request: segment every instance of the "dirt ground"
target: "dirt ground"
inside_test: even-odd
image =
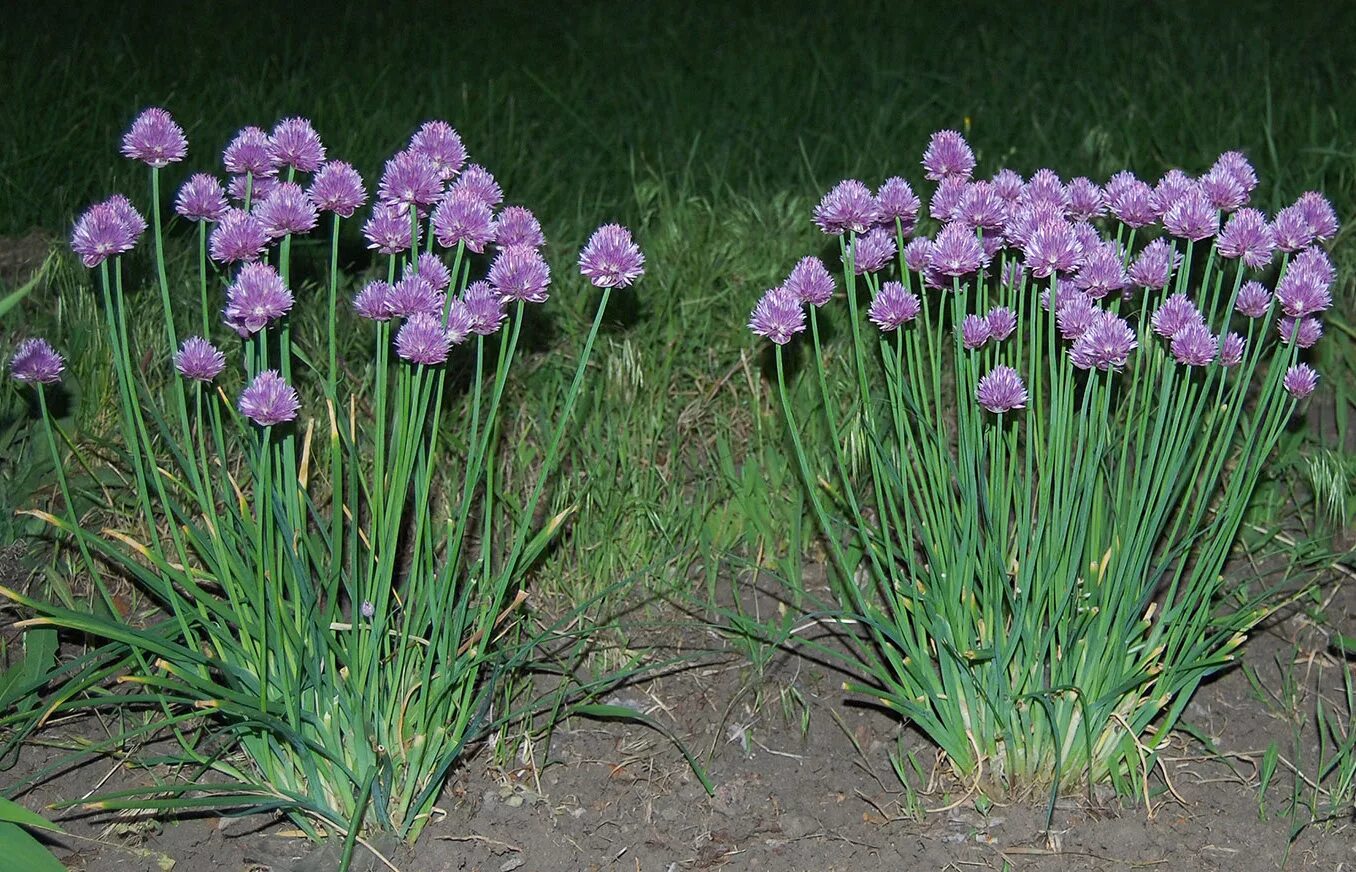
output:
[[[673,731],[704,761],[718,788],[709,798],[672,743],[636,724],[573,720],[559,727],[548,745],[528,746],[516,770],[492,769],[483,750],[448,784],[436,816],[415,848],[378,844],[390,866],[360,847],[353,869],[410,872],[548,870],[868,870],[873,869],[1020,870],[1125,870],[1356,869],[1356,824],[1350,814],[1325,826],[1308,827],[1287,849],[1292,820],[1285,812],[1294,781],[1288,762],[1312,773],[1318,751],[1311,720],[1315,693],[1341,712],[1342,670],[1356,668],[1327,654],[1324,629],[1298,611],[1261,631],[1245,647],[1245,657],[1273,698],[1264,704],[1243,669],[1232,669],[1201,689],[1185,717],[1219,753],[1181,732],[1151,784],[1151,803],[1128,804],[1102,794],[1061,799],[1048,835],[1042,801],[980,807],[954,785],[939,784],[917,800],[927,813],[913,813],[886,756],[902,733],[897,723],[876,710],[853,704],[839,691],[841,675],[789,655],[775,662],[755,685],[743,657],[714,634],[691,629],[684,644],[703,636],[709,652],[688,667],[622,690],[609,700],[644,712]],[[198,819],[163,825],[103,818],[61,818],[71,835],[56,851],[73,872],[327,872],[338,865],[334,848],[314,848],[274,819]],[[22,799],[33,808],[82,794],[116,766],[104,761],[43,785]],[[1327,626],[1351,634],[1356,625],[1356,580],[1328,589]],[[1258,770],[1265,750],[1275,740],[1284,759],[1266,797],[1266,817],[1259,813]],[[927,766],[936,758],[924,738],[906,731],[902,739]],[[1287,672],[1297,696],[1285,692]]]

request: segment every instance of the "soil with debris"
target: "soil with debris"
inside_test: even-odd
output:
[[[1102,793],[1060,799],[1048,830],[1043,800],[989,806],[940,780],[912,799],[902,790],[887,757],[902,733],[897,722],[876,709],[852,704],[841,692],[841,674],[789,655],[778,659],[755,684],[742,655],[706,634],[710,653],[689,667],[620,691],[608,701],[640,710],[672,731],[704,762],[717,788],[709,797],[674,745],[659,734],[633,723],[572,720],[558,727],[548,745],[527,745],[511,770],[491,768],[482,750],[445,789],[437,814],[416,846],[373,844],[390,865],[360,847],[353,869],[409,872],[547,870],[862,870],[866,869],[1125,870],[1356,869],[1356,824],[1351,815],[1305,829],[1291,842],[1292,763],[1310,777],[1319,752],[1311,718],[1317,694],[1333,712],[1342,712],[1343,673],[1356,665],[1333,658],[1324,633],[1356,629],[1356,581],[1330,585],[1322,627],[1299,611],[1275,622],[1246,645],[1244,660],[1255,670],[1256,682],[1235,668],[1202,688],[1185,716],[1198,735],[1179,734],[1149,784],[1149,802],[1127,803]],[[328,872],[339,865],[335,846],[313,847],[277,820],[200,818],[166,825],[105,818],[60,818],[69,834],[56,853],[74,872]],[[84,794],[104,776],[141,777],[105,760],[44,784],[21,799],[33,809]],[[1262,755],[1274,740],[1282,758],[1263,803],[1258,789]],[[906,730],[901,737],[926,767],[935,757],[923,738]]]

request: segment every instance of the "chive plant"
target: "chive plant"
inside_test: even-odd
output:
[[[1269,219],[1246,204],[1258,178],[1241,153],[1227,152],[1199,179],[1174,170],[1153,186],[1122,172],[1102,186],[1040,170],[1027,181],[1009,170],[975,181],[975,157],[960,133],[935,133],[922,161],[927,179],[938,183],[928,208],[939,228],[931,237],[917,233],[922,205],[905,179],[892,178],[874,193],[855,179],[836,185],[815,210],[815,223],[837,241],[843,267],[855,389],[849,403],[828,394],[820,315],[837,288],[824,263],[809,257],[757,303],[749,327],[770,341],[793,452],[830,555],[835,601],[826,611],[853,632],[846,649],[807,639],[820,654],[845,659],[861,678],[848,686],[892,709],[936,742],[957,775],[979,789],[1010,793],[1111,781],[1124,792],[1141,786],[1200,681],[1231,663],[1248,632],[1284,599],[1278,590],[1248,592],[1227,584],[1223,573],[1253,488],[1298,402],[1313,392],[1318,375],[1299,358],[1320,337],[1334,271],[1321,243],[1336,234],[1337,220],[1325,198],[1310,192]],[[818,380],[831,441],[825,469],[813,468],[787,388],[785,345],[809,327],[811,378]],[[868,431],[866,474],[854,476],[841,437],[855,420]]]
[[[154,350],[129,347],[127,323],[137,315],[124,288],[123,261],[149,226],[129,200],[118,195],[93,207],[76,222],[72,246],[98,277],[116,370],[126,459],[136,483],[144,541],[124,530],[87,530],[73,514],[40,516],[77,545],[90,576],[107,598],[110,575],[131,578],[160,609],[145,625],[121,620],[117,609],[87,614],[4,589],[0,593],[38,614],[22,626],[60,627],[107,643],[69,665],[42,717],[111,705],[146,709],[157,715],[116,740],[162,728],[171,730],[189,777],[103,797],[102,808],[281,810],[312,834],[347,833],[349,852],[360,831],[383,829],[413,840],[424,827],[446,776],[472,741],[513,715],[490,707],[500,680],[532,655],[534,636],[513,629],[526,596],[524,573],[562,523],[563,514],[536,520],[610,295],[642,277],[644,260],[626,228],[600,227],[580,254],[580,271],[602,295],[528,497],[506,502],[496,477],[501,408],[529,306],[546,301],[550,278],[539,221],[522,206],[507,206],[491,173],[470,163],[458,133],[444,122],[428,122],[386,166],[363,231],[386,273],[357,292],[351,308],[370,333],[371,359],[340,366],[336,349],[340,228],[368,199],[362,179],[348,163],[327,160],[322,141],[304,118],[284,119],[271,132],[245,127],[225,150],[226,185],[210,174],[193,174],[176,197],[177,213],[197,223],[200,312],[170,306],[160,208],[160,170],[186,155],[187,141],[167,112],[153,108],[138,118],[124,139],[124,153],[150,165],[154,259],[165,345],[178,374],[161,398],[154,395],[134,362]],[[321,225],[329,224],[326,348],[300,348],[291,336],[293,241]],[[34,386],[46,420],[46,391],[60,376],[63,361],[44,340],[22,344],[11,366],[13,376]],[[465,418],[450,422],[448,360],[457,345],[472,372]],[[296,384],[316,385],[319,404],[306,409]],[[213,287],[225,284],[223,317],[213,316]],[[479,255],[493,252],[486,277],[472,281]],[[214,329],[238,337],[225,352],[211,340]],[[465,449],[451,450],[450,427],[461,428]],[[452,493],[434,491],[451,469]]]

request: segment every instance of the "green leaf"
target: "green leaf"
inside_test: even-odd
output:
[[[521,561],[521,565],[530,566],[559,532],[567,518],[575,511],[576,507],[571,505],[550,518],[543,527],[525,547]]]
[[[28,631],[25,637],[25,649],[24,670],[30,680],[35,682],[44,676],[55,662],[58,643],[57,631],[50,629]]]
[[[15,824],[30,828],[42,829],[62,834],[61,828],[21,805],[8,799],[0,797],[0,822]],[[4,841],[0,839],[0,845]]]
[[[1279,749],[1276,742],[1272,740],[1264,754],[1259,773],[1259,818],[1266,821],[1266,805],[1265,794],[1275,774],[1279,755]]]
[[[1338,634],[1330,638],[1330,646],[1345,656],[1349,657],[1356,656],[1356,637],[1342,635]]]
[[[23,660],[0,676],[0,710],[5,709],[17,701],[19,695],[38,684],[54,662],[57,646],[57,634],[55,630],[44,629],[29,631],[25,636]]]
[[[52,252],[40,267],[25,284],[0,299],[0,319],[3,319],[8,312],[15,307],[34,290],[45,275],[49,267],[54,261],[56,255]]]
[[[26,872],[65,872],[63,865],[28,832],[16,824],[8,822],[0,822],[0,854],[5,857],[7,868],[20,869]]]

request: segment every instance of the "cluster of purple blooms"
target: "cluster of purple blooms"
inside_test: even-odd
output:
[[[429,121],[383,167],[371,213],[362,230],[370,248],[393,259],[409,254],[398,281],[372,281],[355,294],[353,308],[360,317],[379,322],[402,318],[394,343],[398,357],[418,365],[445,363],[451,348],[473,336],[493,336],[506,320],[508,304],[545,302],[551,271],[541,251],[546,241],[539,221],[525,206],[503,206],[503,191],[487,169],[470,163],[459,133],[444,121]],[[226,293],[223,321],[244,339],[259,333],[290,313],[295,299],[277,269],[266,261],[271,244],[316,229],[322,212],[349,219],[369,199],[362,176],[347,162],[327,159],[325,147],[308,119],[288,117],[268,132],[251,125],[240,130],[221,154],[227,181],[205,172],[192,175],[177,192],[174,209],[182,218],[209,226],[208,250],[212,259],[235,273]],[[71,246],[90,269],[134,248],[148,224],[126,198],[118,195],[90,208],[76,223]],[[630,287],[644,272],[644,257],[625,228],[611,223],[597,229],[580,254],[580,273],[601,289]],[[123,139],[122,154],[158,169],[185,158],[188,144],[182,130],[165,110],[154,107],[141,113]],[[242,391],[237,404],[241,413],[263,427],[294,420],[300,406],[296,392],[276,370],[264,370]],[[459,296],[449,293],[454,277],[432,247],[415,257],[425,225],[440,247],[482,253],[492,244],[495,252],[486,279],[470,283]],[[176,369],[187,380],[210,383],[225,369],[225,356],[204,337],[187,338],[173,357]],[[12,366],[16,379],[44,384],[58,379],[61,358],[42,340],[31,340],[20,348]],[[308,187],[297,181],[301,173],[311,175]]]
[[[1281,311],[1277,326],[1281,341],[1308,348],[1322,335],[1321,313],[1330,306],[1334,269],[1321,243],[1335,236],[1339,223],[1327,199],[1310,191],[1271,218],[1246,204],[1259,179],[1241,152],[1226,152],[1198,179],[1173,169],[1152,185],[1127,172],[1116,173],[1102,186],[1083,176],[1066,182],[1046,168],[1026,179],[1006,168],[985,181],[973,178],[976,156],[959,132],[934,133],[922,158],[925,179],[938,183],[927,210],[940,226],[932,237],[916,236],[922,203],[904,179],[891,177],[874,192],[853,178],[830,189],[813,212],[814,223],[826,234],[840,237],[844,269],[865,279],[873,295],[867,316],[882,331],[897,330],[917,316],[922,308],[911,278],[918,277],[917,290],[961,290],[971,276],[998,274],[998,291],[1017,292],[1033,280],[1045,283],[1041,304],[1055,307],[1055,321],[1073,367],[1110,372],[1124,367],[1141,340],[1119,304],[1137,293],[1168,290],[1190,247],[1212,239],[1216,258],[1255,271],[1267,270],[1280,252],[1286,260],[1273,294],[1256,279],[1244,283],[1235,297],[1235,311],[1251,319],[1267,318],[1277,306]],[[1174,293],[1152,313],[1151,325],[1180,365],[1236,367],[1244,358],[1247,339],[1233,331],[1218,336],[1186,293]],[[767,292],[755,307],[748,326],[757,334],[783,345],[806,328],[805,305],[822,306],[832,292],[832,281],[821,262],[807,257],[783,284]],[[1011,308],[999,304],[986,313],[965,315],[956,327],[963,348],[974,351],[1013,335],[1019,318]],[[1018,372],[1000,365],[978,382],[977,402],[994,413],[1023,407],[1027,395]],[[1300,362],[1288,371],[1283,384],[1297,398],[1312,392],[1317,375]],[[804,289],[811,261],[825,294],[811,298]],[[898,261],[903,281],[880,281],[875,274]],[[1135,234],[1150,235],[1158,224],[1162,233],[1133,253]],[[1120,225],[1107,239],[1097,225],[1115,221]]]

